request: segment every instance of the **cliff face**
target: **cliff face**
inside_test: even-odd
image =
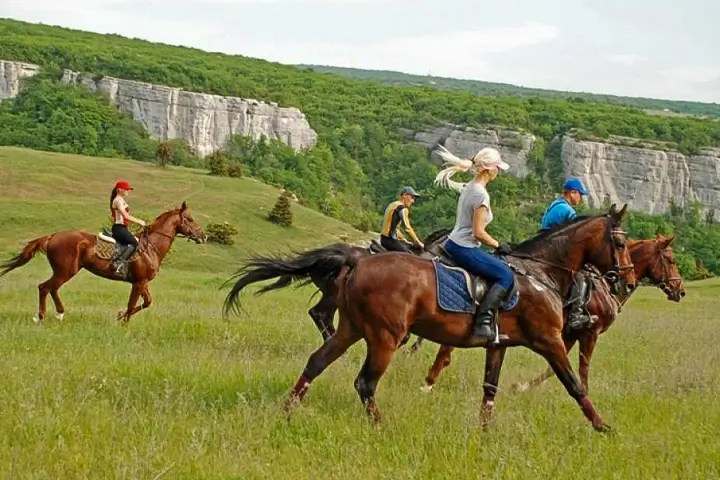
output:
[[[82,84],[91,90],[105,92],[120,110],[129,114],[146,128],[153,137],[161,139],[182,138],[199,156],[205,156],[225,146],[232,135],[243,135],[258,140],[264,135],[268,139],[280,140],[297,151],[315,146],[318,136],[310,126],[302,112],[295,108],[285,108],[255,100],[191,92],[176,88],[110,77],[96,79],[65,70],[62,81],[66,83]]]
[[[190,92],[177,88],[110,77],[92,77],[65,70],[61,81],[70,84],[80,84],[91,90],[104,92],[120,110],[131,115],[137,121],[144,126],[153,137],[159,139],[183,139],[199,156],[205,156],[225,146],[232,135],[246,135],[258,141],[262,135],[269,139],[280,140],[297,151],[315,146],[318,136],[310,126],[302,112],[295,108],[284,108],[272,103],[264,103],[257,100]],[[35,75],[40,70],[39,66],[25,63],[0,61],[0,101],[17,95],[22,87],[22,79]]]
[[[22,80],[33,76],[39,72],[40,68],[36,65],[19,62],[0,61],[0,101],[15,97],[19,92],[22,87]]]
[[[612,202],[629,203],[629,208],[650,213],[662,213],[668,211],[671,200],[680,206],[688,206],[695,201],[702,203],[705,211],[712,209],[720,213],[720,149],[706,149],[699,155],[687,156],[677,152],[625,146],[591,141],[580,141],[565,135],[562,141],[562,160],[566,176],[576,176],[581,178],[589,190],[589,203],[593,206],[600,206],[607,194]]]
[[[488,128],[480,129],[447,124],[420,131],[404,130],[406,137],[431,150],[431,159],[438,163],[442,160],[434,153],[438,144],[442,145],[454,154],[462,158],[469,158],[473,156],[481,149],[485,147],[494,147],[501,153],[502,157],[510,166],[510,172],[516,176],[523,177],[528,174],[527,157],[535,142],[535,136],[529,134],[502,128]]]

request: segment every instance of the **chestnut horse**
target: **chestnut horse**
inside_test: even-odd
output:
[[[333,319],[337,308],[336,301],[333,295],[333,283],[312,272],[313,264],[300,261],[294,263],[272,258],[257,258],[249,262],[244,268],[239,270],[229,281],[241,277],[234,285],[229,294],[238,293],[247,286],[253,283],[278,278],[276,282],[260,289],[256,294],[261,294],[273,290],[281,289],[290,285],[296,280],[304,278],[297,286],[301,286],[312,283],[316,286],[321,294],[320,300],[308,312],[323,338],[323,342],[328,340],[334,333]],[[355,258],[359,258],[388,251],[377,242],[373,242],[369,247],[365,247],[347,244],[334,244],[341,248],[346,248],[347,252]],[[437,242],[445,238],[452,228],[445,228],[430,234],[423,242],[425,250],[414,244],[411,248],[414,254],[420,255]],[[227,307],[224,314],[229,313]],[[231,307],[230,303],[225,305]]]
[[[379,423],[381,416],[374,397],[378,383],[403,339],[411,332],[437,343],[464,348],[483,347],[496,354],[488,356],[485,377],[485,418],[489,417],[506,346],[524,346],[544,356],[569,393],[580,405],[583,412],[597,430],[608,430],[572,371],[562,337],[563,324],[562,303],[571,282],[579,269],[586,264],[595,265],[602,274],[622,275],[631,290],[635,285],[635,277],[620,225],[627,206],[618,212],[614,204],[607,215],[577,218],[570,222],[541,233],[517,246],[512,256],[534,259],[530,262],[512,259],[511,265],[520,273],[516,278],[520,298],[513,309],[500,313],[498,339],[494,342],[469,340],[473,319],[471,314],[445,312],[438,307],[436,276],[433,261],[402,253],[393,252],[356,259],[343,249],[331,246],[307,252],[300,256],[315,258],[316,273],[327,279],[334,278],[340,316],[338,327],[333,336],[311,355],[302,374],[292,390],[286,406],[291,406],[302,399],[313,380],[357,341],[364,339],[367,345],[367,356],[354,385],[369,416]],[[239,303],[239,291],[225,298],[226,306]]]
[[[658,233],[655,239],[634,241],[628,240],[628,246],[636,277],[638,281],[647,279],[666,293],[668,299],[678,302],[685,296],[682,279],[676,265],[670,245],[675,237],[665,237]],[[589,392],[588,383],[589,365],[598,336],[606,331],[614,322],[622,307],[634,292],[613,294],[605,280],[594,278],[593,292],[588,308],[591,314],[597,316],[597,321],[583,330],[564,332],[565,347],[569,353],[577,341],[580,345],[579,358],[579,370],[581,383],[586,392]],[[441,371],[450,364],[453,346],[443,345],[439,349],[434,362],[425,380],[424,391],[428,391],[433,388]],[[553,371],[549,368],[543,374],[527,383],[513,384],[512,391],[525,391],[542,383],[553,375]],[[418,339],[413,346],[413,350],[420,343]]]
[[[630,242],[628,246],[638,280],[646,279],[665,293],[668,300],[678,302],[685,297],[683,280],[677,268],[670,244],[674,241],[674,237],[665,237],[658,233],[656,239]],[[575,343],[579,342],[579,366],[580,380],[585,390],[589,392],[588,379],[591,359],[598,337],[609,329],[634,291],[626,295],[613,295],[604,283],[594,294],[588,306],[591,314],[597,315],[599,321],[581,331],[569,332],[565,341],[568,352],[572,349]],[[540,385],[553,374],[549,370],[530,381],[512,385],[512,391],[522,392]]]
[[[39,252],[45,253],[53,271],[52,277],[39,285],[39,310],[37,316],[32,319],[37,323],[41,322],[46,314],[46,298],[49,293],[55,304],[57,320],[62,320],[66,310],[57,291],[83,268],[98,276],[111,280],[131,282],[132,286],[126,312],[119,312],[117,319],[126,323],[137,312],[150,306],[152,301],[147,284],[157,275],[161,263],[168,252],[176,236],[182,234],[198,243],[205,242],[205,235],[201,227],[195,223],[185,202],[180,207],[163,213],[144,229],[140,239],[138,248],[130,259],[127,276],[118,275],[110,265],[110,259],[100,253],[101,240],[96,235],[78,230],[56,232],[28,242],[22,252],[0,266],[0,277],[26,264]],[[143,299],[143,305],[136,306],[140,295]]]

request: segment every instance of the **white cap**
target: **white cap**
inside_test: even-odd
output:
[[[509,170],[509,165],[501,159],[499,151],[490,147],[485,147],[476,153],[472,160],[474,165],[483,169],[489,169],[497,167],[501,170]]]

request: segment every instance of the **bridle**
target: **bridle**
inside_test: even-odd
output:
[[[682,282],[682,276],[672,276],[670,272],[670,268],[666,259],[664,258],[663,253],[670,250],[670,247],[666,247],[659,250],[657,258],[653,266],[649,271],[650,275],[646,275],[654,285],[661,289],[667,296],[673,293],[669,286],[671,282],[677,280]],[[633,290],[626,295],[621,301],[617,300],[616,294],[611,294],[611,298],[613,298],[617,304],[617,311],[620,313],[625,304],[631,297],[635,290]],[[655,272],[659,267],[661,271],[660,280],[655,280],[653,277],[655,276]]]
[[[650,271],[654,277],[654,272],[659,268],[661,272],[660,280],[656,282],[651,276],[651,279],[655,285],[668,295],[672,293],[670,284],[674,281],[678,281],[682,282],[682,276],[671,276],[669,262],[665,259],[663,254],[668,251],[670,251],[670,247],[666,247],[658,251],[659,254],[654,265]]]
[[[629,270],[634,269],[634,264],[632,263],[621,265],[618,259],[616,245],[615,247],[614,235],[620,235],[626,240],[626,232],[617,226],[610,226],[607,231],[608,235],[607,239],[610,246],[611,254],[611,258],[614,270],[610,270],[602,276],[612,283],[616,283],[624,276],[622,272]]]
[[[150,245],[149,238],[149,234],[152,233],[157,234],[164,237],[172,240],[179,235],[185,236],[188,242],[189,241],[195,238],[199,238],[196,232],[192,228],[188,228],[187,225],[188,220],[182,212],[178,212],[181,220],[175,235],[171,235],[158,230],[153,230],[151,233],[149,226],[146,226],[143,230],[143,237],[145,237]],[[179,233],[179,230],[183,228],[183,227],[191,231],[191,235],[187,235]]]

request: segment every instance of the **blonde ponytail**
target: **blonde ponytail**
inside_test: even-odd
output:
[[[452,189],[459,192],[460,192],[466,184],[456,182],[450,179],[456,172],[466,172],[474,168],[474,164],[473,160],[467,159],[461,159],[450,152],[443,145],[438,145],[437,153],[445,162],[445,168],[437,174],[434,182],[436,186]]]

